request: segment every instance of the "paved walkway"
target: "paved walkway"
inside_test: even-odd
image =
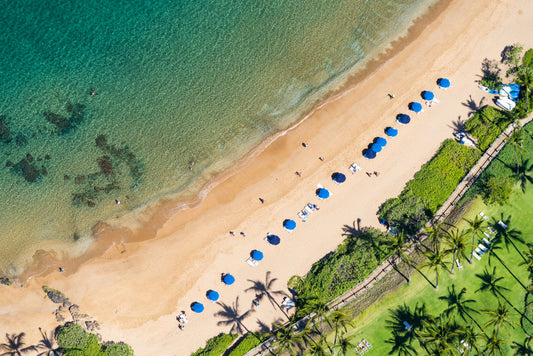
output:
[[[454,191],[435,214],[433,219],[425,225],[428,226],[431,222],[435,223],[443,220],[449,215],[457,203],[483,171],[498,154],[505,144],[513,129],[513,124],[510,124],[499,136],[485,152],[475,165],[467,174],[458,185]],[[367,278],[351,289],[340,296],[332,300],[329,304],[330,310],[337,310],[356,299],[372,287],[375,283],[383,278],[393,267],[396,262],[396,257],[392,256],[382,262]],[[245,356],[261,356],[269,354],[268,346],[272,344],[274,340],[270,339],[245,354]],[[295,323],[295,328],[301,328],[312,315],[309,315]],[[521,120],[519,125],[524,126],[533,119],[533,116]],[[412,248],[408,253],[412,252]]]

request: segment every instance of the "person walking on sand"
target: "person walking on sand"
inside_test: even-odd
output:
[[[246,233],[244,232],[240,232],[240,234],[244,237],[246,237]]]
[[[395,98],[395,96],[396,95],[392,94],[389,93],[388,95],[391,100]]]
[[[380,173],[378,171],[374,171],[374,174],[376,177],[379,176]]]
[[[259,201],[263,204],[264,203],[264,199],[260,197],[259,196]]]
[[[299,177],[301,177],[301,172],[297,171],[294,173]]]
[[[233,231],[229,231],[229,234],[233,236],[235,236],[235,232]]]

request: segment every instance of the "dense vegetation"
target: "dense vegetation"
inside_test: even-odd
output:
[[[329,254],[314,264],[308,274],[302,278],[296,276],[292,278],[289,284],[297,293],[300,299],[316,298],[329,300],[338,296],[359,283],[373,271],[386,256],[386,251],[380,247],[380,242],[384,235],[379,230],[372,228],[366,228],[361,231],[348,228],[344,228],[347,233],[347,237],[343,243],[333,252]]]
[[[514,121],[512,116],[506,114],[492,106],[484,106],[477,111],[472,117],[465,122],[465,130],[469,132],[470,135],[476,139],[478,148],[483,151],[489,148],[490,146],[507,126]]]
[[[85,332],[80,325],[72,323],[59,328],[57,335],[57,342],[61,350],[63,355],[70,356],[123,356],[134,355],[133,349],[129,345],[122,343],[110,343],[100,344],[96,335]]]
[[[223,354],[225,350],[229,347],[238,336],[237,334],[224,334],[222,333],[208,340],[205,347],[199,349],[195,352],[190,355],[192,356],[219,356]]]
[[[396,198],[391,198],[381,205],[378,211],[379,218],[385,221],[390,227],[394,227],[409,234],[414,234],[422,227],[446,200],[461,180],[482,155],[478,150],[470,148],[450,139],[446,139],[432,159],[422,167],[408,183],[400,195]]]
[[[236,343],[229,353],[227,353],[227,356],[242,356],[260,344],[265,338],[262,336],[249,333],[243,337],[239,340]]]

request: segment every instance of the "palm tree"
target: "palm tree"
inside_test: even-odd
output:
[[[37,345],[36,344],[37,349],[42,349],[45,350],[36,356],[59,356],[61,349],[56,345],[56,341],[53,330],[52,333],[51,331],[49,337],[39,326],[39,330],[42,338]]]
[[[390,252],[395,255],[395,260],[403,261],[406,267],[406,276],[404,276],[407,280],[408,283],[411,283],[410,268],[412,264],[409,257],[405,251],[408,250],[411,245],[412,244],[408,242],[408,238],[403,231],[393,235],[388,235],[386,239],[384,240],[384,244]],[[397,265],[396,262],[393,262],[394,265]]]
[[[465,322],[466,320],[465,315],[473,322],[477,325],[480,330],[483,331],[482,327],[478,323],[471,315],[473,313],[479,313],[478,311],[470,307],[469,305],[475,303],[475,300],[471,299],[465,299],[466,288],[462,288],[459,293],[456,292],[454,283],[448,289],[448,294],[444,296],[440,296],[438,299],[447,301],[448,307],[444,311],[445,316],[449,316],[455,314],[459,315]]]
[[[447,253],[441,249],[438,245],[436,250],[432,252],[432,251],[428,252],[424,252],[425,257],[427,258],[426,261],[419,266],[419,269],[426,267],[431,270],[432,268],[435,272],[436,280],[434,287],[436,289],[438,289],[438,286],[440,270],[443,269],[449,271],[448,265],[445,259]]]
[[[508,318],[511,313],[506,304],[502,304],[500,300],[498,300],[498,307],[494,310],[482,310],[486,313],[492,317],[485,325],[485,327],[492,325],[496,327],[496,337],[498,337],[501,326],[506,324],[514,328],[514,323]]]
[[[387,354],[391,355],[395,353],[401,356],[409,356],[416,355],[416,352],[413,346],[408,341],[408,336],[404,334],[404,335],[393,332],[392,337],[384,341],[386,343],[392,344],[392,350]]]
[[[353,327],[352,316],[343,311],[339,310],[336,310],[330,313],[330,318],[334,332],[334,340],[333,344],[336,345],[337,343],[337,338],[339,330],[343,329],[345,333],[347,330],[347,326]]]
[[[453,346],[457,340],[459,333],[458,326],[449,318],[442,316],[432,321],[425,323],[425,330],[419,332],[421,338],[427,342],[432,349],[439,349],[443,351]]]
[[[296,331],[293,324],[286,325],[275,323],[274,324],[275,331],[271,332],[265,334],[267,338],[274,338],[275,340],[272,346],[273,348],[277,348],[278,355],[283,354],[286,350],[291,355],[295,356],[297,353],[295,349],[296,346],[300,345],[303,341],[302,335]]]
[[[472,247],[470,245],[466,240],[466,232],[463,230],[458,230],[457,228],[453,228],[448,230],[444,236],[445,240],[445,244],[449,247],[445,251],[445,253],[452,253],[452,262],[451,273],[453,274],[456,259],[460,259],[461,256],[465,259],[468,259],[465,252],[468,247]]]
[[[317,342],[314,342],[314,340],[312,340],[313,342],[311,343],[310,348],[311,355],[318,356],[329,356],[333,354],[333,350],[331,348],[332,345],[326,340],[326,336],[322,335],[321,335]]]
[[[517,153],[517,149],[522,150],[523,150],[523,144],[524,136],[522,127],[519,125],[514,125],[513,131],[512,131],[511,135],[508,140],[508,143],[512,145],[516,162],[516,173],[518,176],[519,172],[520,167]]]
[[[217,325],[222,325],[224,326],[231,325],[230,334],[236,332],[240,334],[244,334],[244,331],[250,332],[248,328],[242,323],[255,310],[251,309],[240,315],[239,308],[239,298],[238,295],[235,301],[231,307],[222,302],[216,302],[222,309],[213,315],[221,317],[227,319],[217,322]]]
[[[511,348],[516,350],[514,355],[529,356],[533,355],[533,349],[530,344],[531,342],[531,337],[527,337],[522,344],[520,344],[515,341],[513,341],[513,346],[512,344]]]
[[[32,351],[37,351],[37,347],[33,346],[24,347],[25,343],[24,342],[25,333],[23,332],[17,334],[10,334],[6,333],[7,343],[0,344],[0,350],[7,351],[0,355],[5,356],[20,356],[25,353]]]
[[[465,219],[469,225],[468,232],[472,233],[472,241],[471,254],[470,258],[469,263],[472,264],[473,258],[474,249],[476,240],[476,235],[480,232],[481,232],[485,225],[485,220],[480,217],[481,216],[476,215],[476,217],[472,220],[467,220]]]
[[[517,83],[525,87],[526,94],[526,101],[527,113],[529,113],[529,91],[531,86],[533,82],[533,71],[530,67],[526,65],[522,65],[517,68],[517,78],[515,79]]]
[[[306,300],[304,305],[301,309],[302,313],[306,315],[314,314],[307,324],[307,327],[312,326],[316,327],[319,326],[320,328],[319,333],[323,332],[322,331],[322,326],[324,321],[329,325],[327,326],[332,327],[332,323],[330,317],[330,310],[328,305],[326,301],[322,298],[313,297]]]
[[[435,251],[438,245],[439,245],[443,234],[442,223],[436,223],[433,221],[431,221],[429,226],[424,227],[424,234],[426,235],[426,239],[428,240],[430,247],[429,249]]]
[[[498,354],[503,355],[502,344],[505,342],[497,336],[494,330],[491,336],[489,336],[485,334],[483,336],[486,342],[485,349],[482,351],[486,352],[489,352],[489,355],[494,355]]]
[[[276,307],[283,312],[283,313],[289,320],[289,316],[287,314],[279,304],[274,297],[274,295],[284,295],[283,291],[279,290],[272,291],[272,287],[277,278],[270,278],[271,272],[267,270],[265,277],[265,281],[264,283],[260,281],[255,281],[248,279],[248,281],[252,283],[252,286],[246,289],[245,288],[245,292],[252,291],[257,295],[259,299],[266,295],[269,301],[273,307]]]
[[[525,262],[526,259],[516,245],[515,242],[525,243],[521,236],[523,232],[513,227],[509,227],[505,228],[499,225],[500,224],[495,224],[497,232],[497,237],[499,237],[501,241],[503,241],[508,252],[509,250],[509,244],[511,244]],[[510,225],[510,217],[504,222],[508,225]]]
[[[352,341],[355,339],[355,335],[353,335],[346,337],[345,338],[344,333],[339,336],[338,341],[338,342],[334,344],[334,348],[339,350],[338,351],[338,355],[341,356],[345,356],[352,350],[356,347],[356,343]]]
[[[528,184],[533,184],[533,176],[532,178],[531,173],[533,170],[533,163],[529,164],[529,159],[525,159],[522,163],[522,164],[519,170],[518,174],[513,173],[514,176],[517,182],[518,182],[523,193],[525,193]]]
[[[501,236],[497,235],[495,239],[493,241],[488,248],[488,249],[487,253],[489,257],[488,260],[490,266],[492,262],[492,257],[496,258],[500,263],[508,272],[522,287],[527,293],[528,289],[517,276],[513,273],[505,263],[499,256],[497,252],[497,250],[501,249],[500,243],[501,241]]]
[[[497,297],[501,297],[503,299],[518,313],[531,323],[533,324],[529,318],[518,310],[505,296],[502,292],[509,289],[498,284],[504,277],[496,277],[496,267],[494,267],[492,273],[489,272],[485,266],[484,273],[475,275],[481,280],[481,287],[476,291],[488,291]]]
[[[481,334],[476,332],[472,324],[461,327],[458,332],[458,338],[464,341],[466,356],[468,356],[471,350],[474,349],[476,350],[477,354],[480,354],[480,350],[478,344],[478,339]]]

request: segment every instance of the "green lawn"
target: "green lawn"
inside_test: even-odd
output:
[[[354,341],[358,342],[365,337],[374,347],[365,354],[372,355],[387,355],[391,349],[391,345],[384,342],[393,335],[386,325],[386,320],[390,318],[389,311],[404,303],[413,308],[418,303],[425,303],[428,313],[436,317],[446,308],[446,302],[438,299],[439,296],[445,295],[449,286],[455,283],[456,291],[460,291],[464,286],[467,290],[467,298],[477,301],[472,307],[477,310],[488,309],[495,309],[497,305],[497,299],[488,292],[476,292],[480,285],[480,281],[475,275],[482,272],[485,267],[489,267],[487,254],[479,261],[475,260],[471,266],[466,260],[462,262],[464,269],[459,272],[456,267],[454,276],[444,272],[440,276],[439,290],[435,290],[419,273],[414,272],[411,285],[405,283],[394,290],[383,295],[381,299],[367,308],[354,319],[355,328],[348,330],[348,335],[355,335]],[[487,215],[498,220],[511,216],[510,226],[520,230],[524,239],[531,242],[533,233],[533,219],[530,212],[533,204],[533,187],[529,186],[526,195],[517,190],[511,198],[509,204],[505,206],[485,206],[480,199],[473,202],[470,206],[464,217],[470,220],[482,211]],[[498,276],[504,277],[502,285],[510,289],[504,294],[519,310],[523,310],[525,291],[497,260],[492,258],[490,270],[495,265]],[[518,267],[521,257],[511,246],[508,252],[504,247],[498,251],[498,255],[524,284],[528,285],[528,274],[524,266]],[[500,332],[500,336],[505,342],[503,349],[506,355],[513,352],[510,348],[512,341],[523,342],[526,335],[520,327],[520,316],[513,312],[512,320],[518,325],[513,329],[504,327]],[[481,312],[474,317],[482,326],[489,320],[489,316]],[[435,273],[422,270],[432,282],[435,278]],[[418,353],[424,354],[423,350],[418,349],[418,343],[414,341],[413,345]],[[467,228],[466,222],[458,222],[458,228]],[[524,245],[517,244],[522,251],[526,249]],[[464,323],[461,319],[457,318],[458,323]],[[492,327],[486,327],[490,332]]]

